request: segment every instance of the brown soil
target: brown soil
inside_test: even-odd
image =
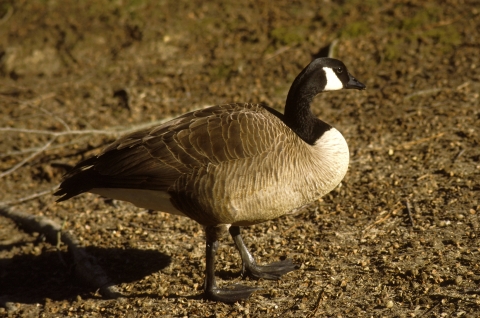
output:
[[[66,248],[46,243],[44,236],[24,231],[11,220],[0,216],[0,316],[206,317],[308,317],[478,317],[480,312],[480,246],[479,242],[480,186],[480,9],[476,0],[426,1],[259,1],[93,1],[0,0],[0,142],[1,204],[9,204],[22,211],[51,218],[76,235],[88,252],[95,259],[126,298],[109,300],[76,278],[72,260]],[[21,199],[57,186],[68,166],[95,153],[115,137],[112,132],[163,119],[204,106],[230,102],[265,102],[282,111],[289,85],[303,66],[333,43],[334,56],[344,61],[352,73],[367,86],[367,90],[326,93],[316,98],[312,111],[344,133],[351,150],[351,164],[345,180],[335,191],[293,215],[247,228],[242,233],[260,263],[274,262],[281,257],[291,257],[301,268],[278,281],[248,280],[243,284],[261,287],[249,300],[233,305],[203,301],[204,241],[203,228],[189,219],[141,210],[122,202],[112,202],[87,193],[58,205],[50,193],[25,201]],[[217,271],[221,285],[239,281],[240,260],[230,238],[222,240]],[[29,131],[5,130],[9,127],[63,133],[56,136]],[[79,134],[72,131],[107,130]]]

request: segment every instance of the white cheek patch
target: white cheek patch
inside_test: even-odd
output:
[[[324,67],[323,69],[325,73],[326,77],[326,84],[324,90],[325,91],[339,90],[344,88],[343,84],[340,80],[336,74],[332,69],[328,67]]]

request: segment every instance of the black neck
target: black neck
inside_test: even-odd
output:
[[[324,87],[325,83],[319,83],[319,76],[308,76],[305,69],[296,79],[292,85],[287,97],[284,116],[284,123],[288,126],[303,140],[309,144],[313,145],[331,126],[316,118],[311,111],[310,106],[314,98],[319,92],[320,88]]]

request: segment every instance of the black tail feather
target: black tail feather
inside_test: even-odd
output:
[[[92,168],[97,158],[93,157],[79,163],[70,171],[64,176],[58,190],[53,194],[56,196],[62,196],[55,202],[61,202],[99,186],[100,175]]]

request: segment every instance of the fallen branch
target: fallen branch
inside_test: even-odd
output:
[[[14,12],[13,5],[8,5],[7,8],[7,10],[3,17],[0,18],[0,25],[6,23],[10,18],[13,14]]]
[[[276,56],[281,54],[291,49],[291,46],[283,46],[274,52],[270,54],[267,54],[264,58],[264,60],[269,60],[275,57]]]
[[[20,150],[15,150],[7,152],[0,154],[0,158],[9,157],[20,155],[24,155],[29,153],[36,152],[41,149],[43,148],[43,146],[41,147],[35,147],[27,148]],[[88,136],[82,136],[84,137],[79,137],[68,142],[62,143],[52,146],[51,146],[47,149],[51,150],[63,148],[74,144],[78,144],[89,138]]]
[[[19,211],[12,207],[6,206],[0,206],[0,215],[11,219],[18,224],[28,232],[35,232],[42,233],[51,244],[57,246],[62,242],[68,246],[68,251],[72,254],[75,264],[76,274],[84,280],[89,285],[99,289],[100,293],[105,297],[110,299],[114,299],[122,296],[114,285],[110,281],[106,274],[100,266],[96,264],[95,258],[86,253],[85,249],[81,247],[77,238],[69,231],[62,231],[62,227],[59,224],[48,218],[43,216],[35,216]]]
[[[408,149],[412,146],[418,144],[423,143],[432,139],[435,139],[441,137],[446,133],[442,132],[428,137],[427,137],[415,140],[397,145],[394,150]]]
[[[45,145],[40,148],[35,152],[15,165],[9,169],[1,173],[0,174],[0,178],[2,178],[12,173],[24,165],[38,155],[47,149],[55,140],[55,138],[50,139]]]
[[[38,109],[44,113],[50,116],[58,122],[68,131],[70,131],[71,130],[68,124],[61,118],[48,110],[41,107],[36,108]]]
[[[438,301],[434,306],[428,309],[423,313],[422,314],[420,317],[423,317],[430,313],[439,306],[441,305],[441,301]]]
[[[441,91],[443,89],[439,88],[430,88],[432,89],[427,89],[418,91],[405,96],[404,99],[405,100],[407,100],[417,96],[430,94],[434,94]]]
[[[334,39],[329,46],[328,55],[329,58],[335,58],[335,51],[339,41],[338,39]]]
[[[405,142],[394,146],[370,147],[364,149],[367,151],[382,151],[389,150],[389,149],[398,151],[401,150],[409,150],[412,146],[423,143],[429,141],[433,139],[439,138],[446,134],[444,133],[446,132],[442,132],[428,137],[422,138],[416,140]]]
[[[103,135],[114,135],[114,136],[118,134],[118,132],[114,130],[74,130],[62,131],[58,132],[46,130],[28,129],[23,128],[7,127],[0,127],[0,131],[21,133],[36,134],[47,135],[55,137],[65,136],[72,135],[88,135],[92,134]]]
[[[322,299],[322,298],[324,295],[324,290],[322,287],[322,289],[318,294],[317,300],[316,300],[314,308],[311,310],[307,316],[308,318],[317,316],[317,312],[320,306]]]
[[[80,135],[105,135],[115,137],[132,132],[164,123],[174,117],[169,117],[163,119],[151,122],[144,123],[126,128],[123,126],[110,128],[105,130],[92,129],[86,130],[77,130],[55,131],[32,129],[21,128],[11,127],[0,127],[0,131],[22,133],[34,134],[47,135],[55,137],[65,136]]]
[[[389,212],[386,216],[382,218],[367,226],[363,231],[364,235],[363,237],[365,237],[367,231],[369,230],[376,225],[385,221],[389,218],[392,214],[395,215],[401,210],[402,210],[402,208],[398,208],[394,210]]]
[[[71,130],[65,122],[64,125],[67,130],[58,132],[46,130],[42,130],[8,127],[0,127],[0,131],[8,132],[21,133],[34,134],[47,135],[52,137],[45,145],[35,148],[30,148],[33,152],[32,154],[4,172],[0,173],[0,179],[16,171],[34,158],[48,149],[52,148],[51,146],[57,138],[63,136],[86,135],[103,135],[115,137],[146,128],[161,124],[171,119],[171,117],[163,119],[153,122],[145,123],[124,129],[124,127],[108,129],[109,130]]]
[[[411,226],[414,226],[415,224],[414,220],[412,216],[411,209],[411,205],[408,199],[406,201],[406,206],[408,214],[411,224]]]
[[[431,294],[428,296],[432,297],[436,297],[447,298],[451,300],[461,301],[468,302],[473,304],[480,305],[480,300],[476,299],[473,299],[460,294],[451,294],[451,295],[439,293],[434,293],[436,294]],[[478,290],[477,293],[478,295]]]
[[[57,189],[59,185],[55,185],[55,186],[47,190],[42,191],[34,193],[30,195],[17,199],[6,201],[0,201],[0,207],[5,206],[10,206],[25,202],[51,193]]]

